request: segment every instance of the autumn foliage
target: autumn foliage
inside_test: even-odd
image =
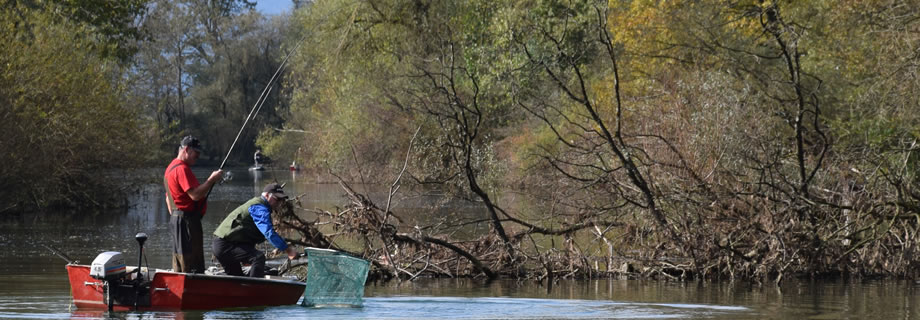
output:
[[[316,168],[330,168],[346,180],[363,179],[403,186],[403,194],[432,189],[470,203],[478,214],[434,206],[426,223],[414,224],[391,218],[401,215],[399,206],[360,211],[377,224],[367,230],[346,229],[341,234],[360,238],[359,252],[396,276],[506,275],[542,278],[603,276],[615,274],[687,279],[744,279],[780,281],[786,275],[887,275],[915,277],[918,234],[917,149],[917,4],[895,1],[545,1],[317,1],[296,17],[313,45],[299,52],[298,70],[289,77],[294,93],[291,112],[303,128],[316,128],[316,135],[296,138]],[[331,213],[317,222],[342,223],[341,217]],[[459,236],[470,228],[483,231],[477,236]]]

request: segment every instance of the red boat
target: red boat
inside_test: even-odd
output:
[[[91,267],[87,265],[67,264],[67,268],[74,306],[83,309],[109,309],[108,301],[112,301],[112,310],[196,310],[266,306],[291,305],[296,303],[304,292],[305,283],[293,280],[254,278],[233,276],[181,273],[159,270],[141,273],[151,276],[148,286],[121,285],[125,290],[120,290],[113,284],[90,276]],[[126,269],[128,276],[137,274],[135,267]],[[123,296],[120,300],[118,294]]]
[[[126,267],[120,252],[104,252],[95,258],[91,265],[81,265],[70,263],[66,265],[74,304],[77,308],[88,309],[129,310],[196,310],[287,305],[295,305],[305,290],[305,283],[291,279],[281,278],[254,278],[248,277],[175,272],[164,270],[150,270],[146,268]],[[146,234],[140,233],[136,237],[142,253]]]

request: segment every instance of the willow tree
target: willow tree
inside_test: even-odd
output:
[[[490,232],[472,241],[464,241],[467,255],[461,254],[479,269],[491,268],[490,277],[498,273],[517,275],[520,270],[535,269],[550,277],[564,269],[591,271],[580,267],[589,264],[570,240],[578,232],[595,228],[607,228],[614,223],[594,213],[588,218],[568,217],[557,220],[551,208],[510,208],[518,205],[504,198],[503,184],[508,182],[506,157],[515,146],[509,139],[535,122],[527,119],[525,110],[516,105],[514,92],[522,86],[539,85],[514,82],[513,72],[528,63],[528,57],[514,49],[517,35],[525,34],[530,26],[511,24],[515,19],[528,19],[529,7],[516,2],[460,1],[411,3],[393,2],[335,2],[315,3],[302,17],[307,40],[314,45],[304,51],[292,80],[297,86],[292,108],[309,135],[303,146],[339,167],[356,166],[359,173],[351,178],[365,178],[360,168],[369,164],[399,172],[392,163],[404,164],[402,156],[393,156],[392,149],[403,149],[414,127],[420,127],[420,135],[410,151],[411,164],[406,172],[416,183],[436,187],[462,199],[473,202],[483,214],[436,216],[428,223],[414,225],[423,234],[416,243],[431,243],[454,250],[462,240],[441,238],[473,225],[486,225]],[[395,228],[382,226],[373,232],[380,235],[383,249],[393,246],[391,240],[406,240],[401,236],[386,233],[406,230],[408,226],[393,222]],[[564,237],[568,243],[565,253],[543,249],[533,241],[535,237]],[[401,250],[396,261],[423,261],[425,256],[444,258],[436,254],[426,255],[425,249]],[[367,250],[373,258],[384,257],[376,240]],[[360,151],[381,149],[390,156],[379,158]],[[355,227],[348,230],[360,235],[369,231]],[[383,222],[391,215],[385,207]],[[367,223],[378,225],[380,217]],[[547,87],[526,87],[531,91]],[[430,210],[431,215],[444,211]]]
[[[378,234],[365,249],[375,260],[404,235],[461,245],[485,267],[516,274],[509,264],[552,275],[642,271],[649,276],[769,279],[780,280],[787,274],[869,273],[910,274],[916,234],[917,190],[915,143],[916,52],[916,5],[897,2],[686,1],[482,1],[328,1],[312,3],[298,18],[307,45],[299,53],[288,81],[293,97],[288,126],[301,134],[284,136],[296,140],[314,165],[331,165],[337,173],[352,172],[350,178],[389,183],[405,164],[407,180],[437,187],[477,204],[484,215],[416,221],[389,220],[392,207],[376,208],[354,195],[355,212],[374,212],[382,218],[345,232],[354,235]],[[464,225],[487,225],[490,235],[466,242],[448,238]],[[440,256],[400,247],[398,261],[423,261]],[[418,139],[409,147],[415,128],[420,128]]]
[[[112,192],[111,179],[112,169],[136,166],[141,158],[140,129],[135,116],[122,102],[123,89],[114,81],[121,72],[118,59],[103,54],[98,48],[106,46],[102,37],[95,37],[95,26],[55,16],[53,8],[34,8],[14,5],[13,9],[0,12],[3,30],[0,34],[0,59],[3,70],[0,76],[0,97],[4,106],[0,111],[0,117],[6,124],[0,144],[4,151],[2,158],[5,165],[0,171],[1,213],[51,207],[95,207],[118,204],[123,200],[118,192]]]
[[[662,262],[704,276],[782,279],[785,274],[821,274],[846,272],[907,274],[915,245],[898,239],[914,237],[917,224],[904,217],[915,213],[912,128],[894,119],[912,115],[892,116],[910,109],[911,76],[915,59],[908,53],[915,12],[906,3],[803,3],[744,1],[703,1],[661,4],[646,2],[541,2],[545,24],[534,24],[536,40],[520,40],[520,45],[538,68],[521,82],[544,81],[551,89],[522,90],[521,104],[546,123],[530,150],[547,164],[535,173],[553,169],[559,179],[584,191],[575,209],[605,209],[611,216],[622,217],[655,210],[650,201],[636,201],[632,194],[651,194],[664,218],[652,216],[657,230],[636,219],[620,219],[627,227],[613,230],[621,248],[690,258]],[[634,161],[650,187],[635,183],[629,161]],[[593,15],[599,28],[584,29],[586,17]],[[618,156],[615,145],[628,151],[629,157]],[[854,27],[873,24],[875,32]],[[607,54],[608,61],[589,59]],[[546,190],[559,190],[553,183]]]
[[[305,111],[310,118],[304,128],[317,136],[310,136],[304,146],[341,169],[344,165],[360,170],[353,178],[371,178],[363,171],[366,167],[385,168],[401,160],[392,154],[393,146],[405,146],[414,127],[422,128],[419,140],[412,152],[418,158],[408,172],[417,182],[435,184],[460,196],[482,204],[497,248],[504,253],[503,263],[514,260],[516,250],[503,225],[489,181],[501,168],[494,165],[491,146],[502,136],[496,129],[509,119],[510,102],[507,86],[501,80],[500,68],[493,62],[501,48],[491,46],[496,42],[488,26],[497,7],[488,2],[451,1],[413,4],[399,1],[362,2],[314,3],[303,18],[309,46],[304,51],[314,65],[292,72],[301,74],[294,81],[307,89],[295,94],[292,109]],[[458,222],[450,222],[448,226],[456,227]],[[448,231],[430,230],[435,233]]]
[[[717,80],[712,86],[687,77],[677,82],[662,81],[661,92],[680,93],[686,85],[699,85],[701,89],[719,92],[721,96],[678,94],[683,101],[700,101],[716,108],[705,109],[683,102],[691,110],[710,111],[714,118],[696,117],[694,123],[724,126],[721,132],[708,137],[719,144],[697,140],[700,144],[682,147],[688,154],[704,150],[719,161],[695,166],[709,168],[706,184],[716,197],[691,196],[690,209],[703,214],[699,228],[708,227],[697,239],[706,250],[705,266],[715,274],[782,280],[785,274],[888,273],[904,274],[906,264],[882,258],[877,250],[897,252],[892,257],[910,256],[917,249],[896,239],[913,236],[916,227],[898,217],[912,210],[912,199],[901,197],[893,187],[910,175],[903,165],[892,165],[891,159],[908,159],[910,154],[888,149],[889,137],[902,135],[902,127],[891,122],[877,126],[879,120],[887,122],[890,116],[877,114],[877,101],[904,109],[903,93],[866,99],[864,89],[876,87],[873,82],[888,78],[877,71],[892,68],[876,61],[892,61],[891,49],[900,47],[901,37],[877,37],[857,26],[892,21],[863,13],[906,9],[899,4],[879,2],[858,4],[846,2],[804,3],[776,1],[704,1],[660,9],[644,8],[668,18],[668,37],[655,45],[654,58],[668,60],[684,74]],[[869,128],[856,114],[873,115]],[[891,133],[871,132],[883,127]],[[910,29],[911,23],[900,20]]]
[[[920,207],[920,197],[918,193],[917,148],[918,131],[917,120],[918,72],[917,31],[920,26],[920,5],[912,2],[892,1],[851,3],[845,2],[827,4],[831,9],[818,30],[826,41],[821,43],[823,50],[817,51],[815,69],[833,75],[826,78],[833,93],[828,99],[835,106],[828,111],[829,126],[836,141],[833,163],[835,181],[827,189],[833,190],[835,199],[841,204],[839,235],[832,237],[842,246],[834,255],[834,262],[846,266],[839,269],[860,274],[892,274],[917,277],[915,256],[920,249],[915,242],[903,239],[915,239],[920,231],[920,221],[916,220]]]
[[[127,76],[132,92],[132,101],[147,120],[155,123],[156,137],[162,141],[160,152],[168,155],[175,152],[175,141],[183,135],[192,133],[207,141],[205,154],[211,158],[222,156],[232,143],[236,133],[280,63],[283,54],[281,46],[284,16],[270,19],[258,13],[251,2],[236,0],[209,1],[199,0],[153,1],[140,29],[149,37],[139,44],[139,50],[133,61],[134,67]],[[283,110],[285,106],[280,98],[280,91],[276,87],[266,99],[266,106],[249,126],[237,145],[230,161],[248,161],[254,146],[258,130],[268,126],[278,126],[279,118],[275,110]]]

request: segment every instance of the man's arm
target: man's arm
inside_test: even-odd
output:
[[[168,212],[171,213],[174,211],[173,207],[172,198],[170,197],[169,190],[167,190],[167,192],[165,194],[165,199]]]
[[[201,184],[194,188],[188,190],[187,192],[189,196],[192,200],[197,201],[203,199],[207,196],[209,191],[212,186],[220,180],[223,174],[224,170],[215,170],[203,184]]]
[[[276,233],[272,226],[271,213],[265,205],[257,204],[249,207],[250,215],[258,228],[263,235],[272,245],[281,250],[286,250],[288,246],[282,237]]]

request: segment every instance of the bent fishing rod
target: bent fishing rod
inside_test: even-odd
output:
[[[299,48],[306,38],[305,34],[297,43],[297,45],[288,52],[275,72],[268,82],[239,130],[227,153],[221,163],[218,170],[222,170],[226,164],[227,161],[242,133],[251,119],[255,117],[261,109],[267,99],[268,95],[272,90],[274,83],[278,76],[286,65],[289,59]],[[213,185],[209,189],[205,199],[207,199],[213,189]]]
[[[286,65],[289,59],[300,47],[306,39],[310,32],[306,32],[297,42],[294,48],[293,48],[288,52],[260,95],[241,127],[221,163],[218,170],[222,170],[224,167],[232,151],[250,120],[255,117],[261,109],[276,79]],[[320,23],[324,22],[327,19],[333,14],[347,7],[341,7],[328,13],[322,18]],[[206,200],[213,189],[213,184],[205,198]]]
[[[263,90],[237,134],[226,155],[220,165],[219,170],[223,169],[234,147],[248,123],[258,112],[267,99],[267,95],[272,89],[274,82],[285,66],[293,53],[297,51],[303,42],[304,36],[296,45],[285,57]]]

